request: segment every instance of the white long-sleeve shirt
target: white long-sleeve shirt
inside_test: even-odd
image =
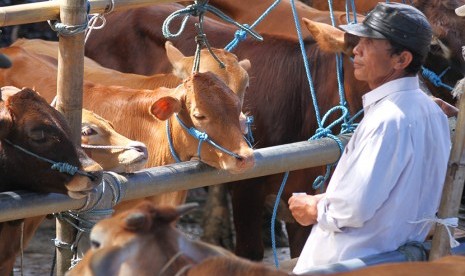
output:
[[[316,265],[322,265],[394,250],[409,241],[424,241],[430,228],[424,227],[423,223],[412,223],[421,219],[434,217],[439,206],[451,145],[447,119],[441,109],[420,90],[418,77],[407,77],[391,81],[371,91],[363,96],[364,116],[345,149],[329,183],[326,194],[318,204],[318,218],[298,260],[293,272],[299,274]]]

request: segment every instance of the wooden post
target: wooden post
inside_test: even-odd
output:
[[[453,217],[457,217],[458,212],[465,179],[465,94],[465,79],[462,79],[456,87],[455,89],[462,89],[462,95],[459,101],[459,111],[456,130],[450,155],[448,169],[442,195],[441,202],[438,213],[438,217],[442,219]],[[432,243],[429,260],[434,260],[446,255],[450,255],[450,242],[448,232],[444,225],[437,224]],[[452,234],[454,233],[454,229],[450,229]]]
[[[72,134],[72,138],[76,144],[80,144],[81,136],[82,107],[84,58],[84,42],[85,34],[82,30],[80,33],[70,35],[66,33],[59,34],[58,68],[57,85],[57,95],[56,108],[63,113],[70,125]],[[86,0],[61,0],[60,7],[60,22],[67,26],[81,26],[86,24],[87,20]],[[56,222],[56,239],[66,244],[73,244],[76,233],[75,229],[68,223],[57,219]],[[64,275],[71,265],[72,251],[67,248],[63,248],[57,247],[57,275]]]

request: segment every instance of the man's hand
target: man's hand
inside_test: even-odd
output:
[[[317,221],[317,217],[318,213],[317,209],[317,205],[320,200],[325,194],[311,195],[305,195],[307,194],[302,195],[298,195],[294,195],[290,197],[288,202],[290,211],[295,219],[298,223],[304,226],[315,224]]]

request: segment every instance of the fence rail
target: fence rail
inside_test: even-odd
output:
[[[256,164],[252,170],[241,174],[231,174],[226,171],[214,169],[197,161],[192,161],[157,167],[144,170],[122,177],[122,187],[123,201],[161,193],[190,189],[229,182],[318,166],[335,162],[339,157],[340,151],[335,141],[329,138],[325,138],[314,141],[302,142],[254,150]],[[75,200],[60,194],[42,194],[21,191],[0,193],[0,222],[27,217],[31,217],[69,210],[79,209],[86,204],[86,199]],[[341,135],[340,139],[344,145],[348,142],[350,135]]]

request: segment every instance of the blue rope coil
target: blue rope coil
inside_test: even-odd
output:
[[[426,68],[427,67],[422,66],[422,75],[427,79],[434,85],[437,87],[444,87],[450,91],[454,90],[452,89],[454,88],[442,82],[442,78],[445,74],[450,68],[451,67],[447,67],[442,73],[438,75],[434,72],[433,71]]]

